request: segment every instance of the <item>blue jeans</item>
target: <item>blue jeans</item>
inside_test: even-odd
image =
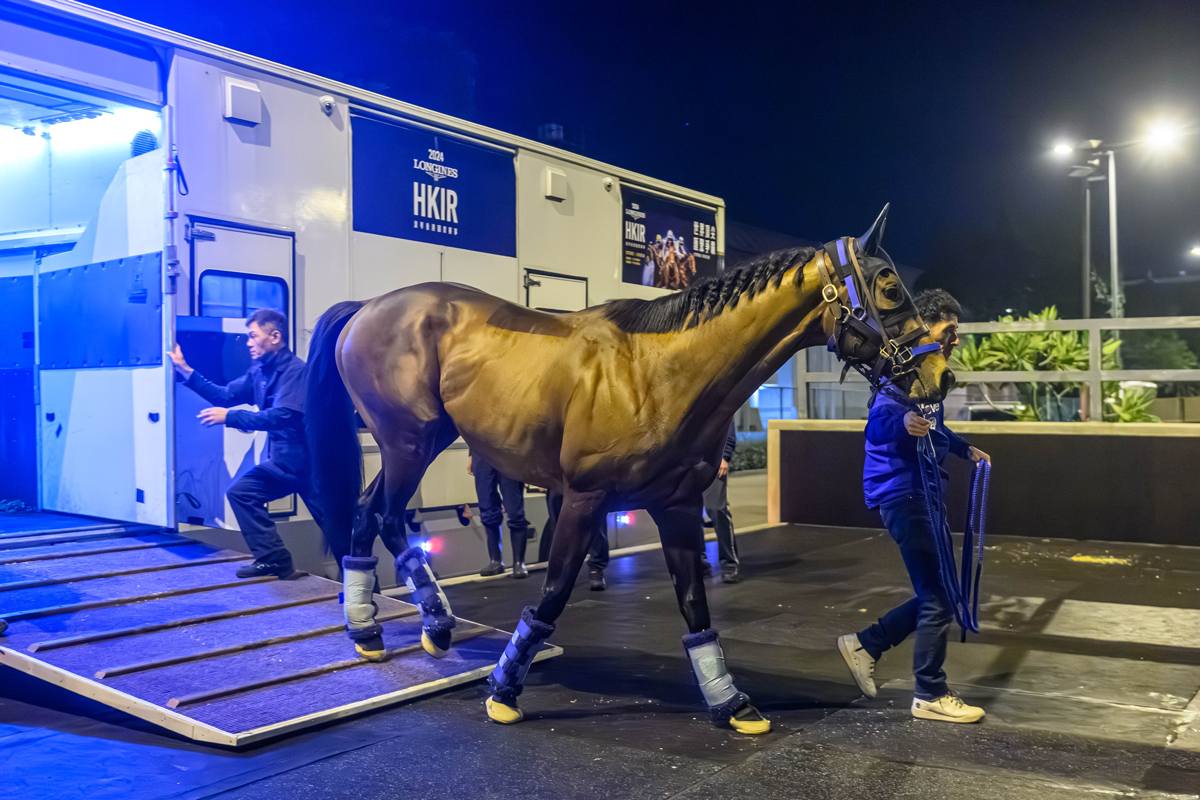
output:
[[[890,611],[868,628],[857,635],[864,651],[876,659],[915,632],[913,667],[917,698],[929,701],[947,694],[946,677],[943,668],[952,613],[941,579],[938,556],[923,497],[911,496],[881,507],[881,515],[889,532],[898,545],[917,596]]]

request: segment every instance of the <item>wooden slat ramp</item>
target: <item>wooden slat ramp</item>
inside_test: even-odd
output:
[[[414,605],[380,595],[375,598],[390,658],[381,664],[358,660],[344,631],[338,583],[308,574],[284,582],[273,578],[237,579],[234,572],[251,557],[145,527],[118,525],[71,532],[38,531],[0,539],[0,616],[10,624],[6,636],[0,636],[0,662],[196,740],[237,747],[485,677],[492,670],[510,634],[461,619],[454,632],[455,644],[444,659],[431,659],[420,646],[420,617]],[[552,645],[538,655],[539,660],[562,653]]]

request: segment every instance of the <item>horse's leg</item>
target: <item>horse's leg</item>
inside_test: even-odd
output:
[[[664,555],[675,589],[680,609],[689,627],[689,634],[683,637],[683,643],[713,721],[719,727],[729,726],[742,733],[759,734],[770,731],[770,722],[751,705],[748,696],[737,690],[727,669],[717,631],[712,629],[705,593],[701,563],[701,555],[704,545],[703,525],[700,508],[699,504],[692,506],[649,510],[659,530]]]
[[[342,558],[344,614],[347,633],[359,655],[368,661],[383,661],[386,657],[381,628],[375,621],[376,608],[373,598],[376,587],[376,573],[377,559],[372,554],[375,538],[381,533],[384,504],[385,470],[380,470],[358,502],[351,537],[351,553]]]
[[[556,524],[541,601],[536,608],[529,606],[524,609],[516,630],[489,679],[491,693],[486,705],[489,718],[504,725],[520,722],[523,716],[516,699],[523,689],[523,682],[536,654],[554,630],[554,623],[565,607],[591,542],[592,531],[605,514],[605,496],[603,492],[577,493],[568,488],[563,497],[562,508]]]
[[[378,436],[386,474],[384,492],[386,500],[382,523],[385,541],[396,555],[395,562],[397,577],[407,585],[412,594],[411,602],[419,608],[423,625],[421,643],[428,654],[436,658],[443,658],[450,648],[453,628],[456,624],[448,599],[440,588],[423,550],[419,547],[409,547],[404,516],[406,508],[432,459],[458,435],[447,416],[433,422],[410,426]]]

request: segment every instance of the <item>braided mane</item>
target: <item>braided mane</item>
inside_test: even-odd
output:
[[[750,260],[716,278],[703,278],[684,290],[652,300],[622,299],[609,302],[602,307],[605,317],[626,333],[669,333],[691,328],[715,318],[728,308],[735,308],[743,295],[751,298],[772,284],[778,288],[787,270],[794,266],[806,264],[817,251],[811,247],[796,247],[778,251]]]

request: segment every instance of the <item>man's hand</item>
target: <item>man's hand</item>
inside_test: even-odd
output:
[[[903,420],[905,429],[911,435],[918,438],[927,436],[931,427],[931,422],[915,412],[910,411],[905,414]]]
[[[180,346],[176,344],[173,350],[167,352],[168,356],[174,364],[176,369],[185,379],[189,378],[194,371],[187,363],[182,353]]]
[[[726,477],[729,471],[729,465],[727,460],[722,459],[718,472],[718,478],[722,478]]]
[[[971,445],[969,452],[969,457],[971,462],[976,463],[980,461],[986,461],[989,466],[992,464],[990,455]]]
[[[468,475],[472,477],[474,476],[473,469],[473,457],[469,455],[468,459],[467,470]]]
[[[227,409],[216,407],[203,409],[196,417],[206,426],[224,425],[227,417]]]

